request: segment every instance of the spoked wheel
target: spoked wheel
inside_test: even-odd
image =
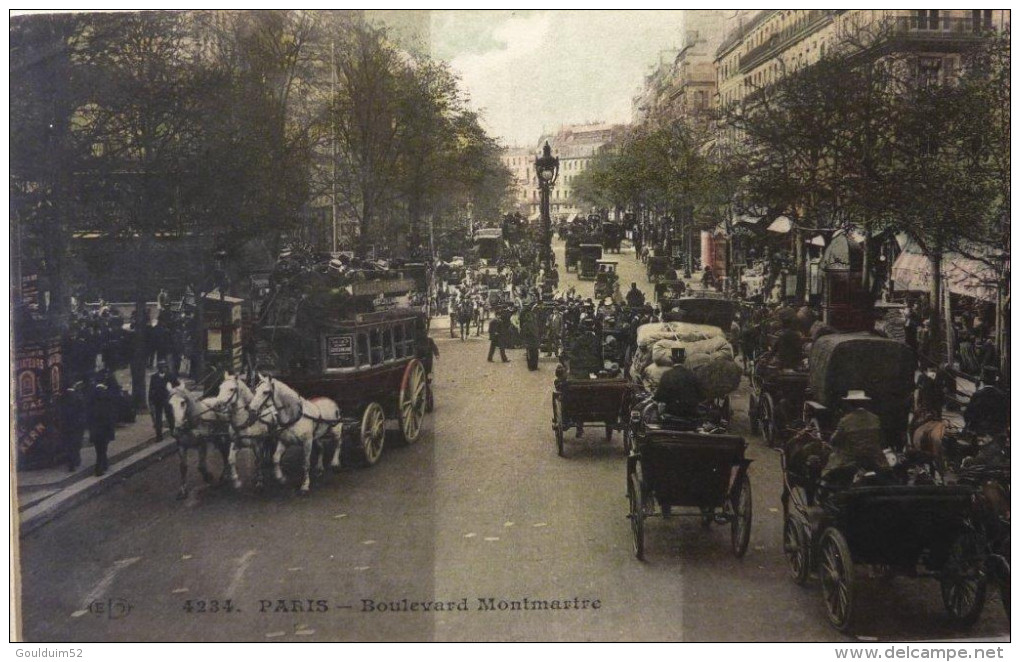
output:
[[[564,457],[564,423],[562,417],[561,406],[558,399],[554,396],[552,401],[553,411],[553,428],[555,432],[558,456]]]
[[[980,536],[976,532],[967,530],[960,534],[951,545],[940,579],[943,603],[950,617],[959,625],[969,626],[976,622],[982,612],[985,602],[987,579],[985,572],[985,555],[982,549]]]
[[[736,492],[731,496],[733,513],[733,518],[731,522],[731,544],[734,555],[740,559],[746,552],[750,538],[752,518],[752,500],[750,479],[745,471],[736,487]]]
[[[758,407],[758,427],[767,446],[771,448],[775,446],[776,442],[775,411],[772,399],[767,394],[763,394]]]
[[[842,632],[849,631],[853,622],[855,602],[854,597],[854,568],[848,545],[844,536],[837,529],[829,528],[823,534],[820,543],[821,566],[820,570],[823,596],[829,620],[833,627]]]
[[[385,415],[381,405],[373,401],[366,408],[363,414],[360,431],[361,454],[364,463],[370,466],[375,464],[381,456],[385,439]]]
[[[416,359],[410,362],[405,369],[400,390],[398,404],[402,437],[405,443],[411,444],[419,439],[427,407],[428,384],[424,368],[420,361]]]
[[[807,582],[810,568],[810,551],[808,537],[804,527],[793,517],[787,514],[784,519],[784,552],[787,558],[790,574],[795,583],[802,586]]]
[[[641,482],[640,466],[635,466],[634,470],[629,474],[628,484],[629,515],[631,522],[634,554],[638,560],[644,560],[644,497]]]

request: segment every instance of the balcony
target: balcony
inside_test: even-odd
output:
[[[827,10],[808,10],[806,14],[805,21],[787,28],[773,35],[763,43],[739,57],[739,72],[745,73],[758,66],[789,46],[813,33],[831,21],[834,14],[839,13]]]
[[[925,40],[941,40],[980,39],[993,31],[993,24],[989,21],[975,20],[969,17],[903,16],[891,18],[891,31],[893,36],[914,38]]]
[[[959,52],[984,39],[994,30],[993,24],[985,20],[975,20],[970,17],[957,17],[913,15],[891,17],[883,21],[875,42],[860,54],[865,57],[879,56],[897,51],[931,51],[943,53]]]

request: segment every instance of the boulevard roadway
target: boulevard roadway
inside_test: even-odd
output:
[[[242,453],[239,466],[246,483],[241,492],[198,486],[186,501],[176,501],[177,459],[170,457],[124,480],[21,540],[23,635],[31,641],[847,641],[827,624],[817,578],[802,589],[789,580],[782,550],[779,459],[746,429],[746,386],[734,396],[736,432],[749,436],[754,506],[753,528],[747,557],[737,561],[730,551],[728,525],[703,531],[695,518],[648,522],[645,563],[633,558],[625,485],[625,459],[619,435],[607,445],[600,430],[590,428],[579,441],[568,435],[567,458],[558,458],[550,422],[554,359],[542,357],[539,372],[528,372],[522,351],[512,351],[509,364],[486,363],[487,338],[452,339],[438,317],[432,330],[440,351],[435,370],[435,410],[419,443],[401,447],[390,438],[379,465],[369,469],[346,468],[313,484],[311,496],[300,499],[291,487],[273,487],[258,495],[250,488],[251,458]],[[992,597],[979,623],[966,633],[948,628],[936,581],[864,578],[861,587],[863,617],[857,633],[870,641],[1008,637],[1009,627],[998,598]],[[404,601],[464,601],[468,611],[363,611],[366,604]],[[572,609],[549,611],[502,611],[498,601],[569,600]],[[640,262],[627,250],[619,256],[622,291],[634,280],[651,296]],[[592,285],[561,271],[562,283],[589,297]],[[89,604],[117,607],[114,619]],[[219,612],[210,614],[211,600],[219,600]],[[490,597],[495,610],[478,609]],[[562,266],[562,243],[555,245]]]

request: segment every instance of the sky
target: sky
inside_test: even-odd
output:
[[[533,147],[544,131],[554,131],[562,124],[600,121],[629,122],[631,114],[631,100],[640,88],[645,74],[656,61],[661,50],[679,47],[682,40],[682,10],[641,11],[561,10],[539,11],[434,11],[431,26],[432,56],[447,61],[460,76],[474,108],[482,111],[484,128],[506,146]]]

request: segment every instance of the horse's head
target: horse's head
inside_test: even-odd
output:
[[[259,416],[269,407],[275,407],[274,399],[275,393],[275,380],[270,376],[264,376],[260,375],[260,379],[256,386],[251,400],[248,404],[248,408]]]
[[[191,406],[191,401],[183,387],[174,387],[169,390],[170,394],[167,403],[167,408],[169,415],[169,426],[172,433],[182,431],[188,427],[190,420],[188,413]]]
[[[223,381],[221,383],[215,396],[209,399],[210,405],[218,409],[223,408],[230,410],[236,409],[240,405],[244,404],[241,400],[241,387],[243,383],[237,375],[234,375],[229,372],[225,372]]]

